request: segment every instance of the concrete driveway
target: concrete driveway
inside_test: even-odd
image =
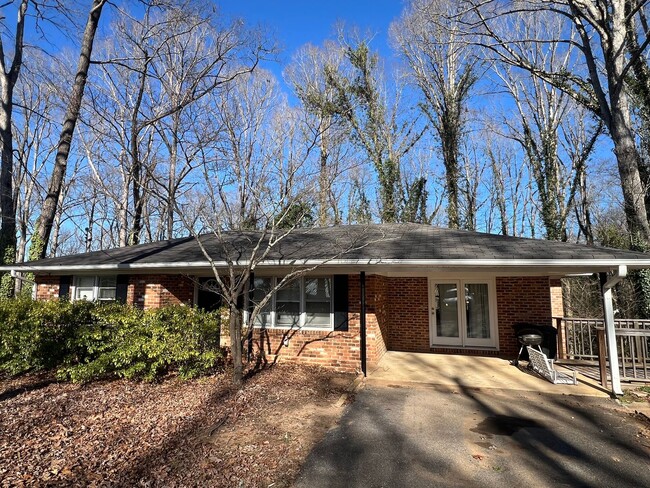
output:
[[[508,385],[470,386],[446,378],[438,384],[432,381],[422,383],[375,380],[370,376],[364,389],[357,394],[356,401],[349,406],[339,426],[331,431],[310,455],[296,484],[299,488],[336,487],[503,487],[507,486],[628,487],[650,486],[650,424],[632,411],[623,411],[605,395],[583,395],[575,388],[569,395],[564,391],[530,391]]]

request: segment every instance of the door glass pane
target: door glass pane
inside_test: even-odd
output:
[[[276,303],[276,325],[283,326],[298,326],[300,317],[300,281],[296,280],[285,286],[277,292]]]
[[[272,282],[271,278],[262,278],[256,277],[254,280],[253,300],[255,307],[269,294],[272,287]],[[255,319],[255,326],[270,327],[271,325],[271,318],[272,300],[270,299],[259,312]]]
[[[488,285],[484,283],[476,284],[465,284],[465,300],[467,324],[467,338],[487,339],[490,338],[488,287]]]
[[[326,327],[331,325],[331,320],[330,316],[331,308],[331,278],[305,278],[305,296],[306,318],[305,327]]]
[[[457,286],[454,284],[435,284],[436,329],[436,335],[439,337],[446,337],[455,338],[459,337],[458,316],[458,311]]]

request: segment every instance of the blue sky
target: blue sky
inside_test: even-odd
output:
[[[375,35],[372,41],[372,46],[384,55],[390,55],[388,44],[388,26],[402,11],[404,4],[403,0],[327,0],[323,1],[273,0],[222,0],[219,4],[225,15],[236,17],[241,17],[250,25],[264,25],[274,34],[277,41],[283,49],[279,57],[280,63],[287,63],[296,49],[307,43],[319,45],[326,39],[334,37],[334,25],[341,20],[348,26],[356,26],[363,32],[369,31]],[[267,66],[278,74],[282,72],[282,66]]]

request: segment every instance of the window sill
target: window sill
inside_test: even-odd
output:
[[[258,330],[279,331],[293,331],[302,333],[315,332],[320,332],[318,333],[327,332],[333,332],[334,330],[333,326],[314,327],[296,327],[288,326],[284,327],[280,326],[272,327],[255,325],[254,329]]]

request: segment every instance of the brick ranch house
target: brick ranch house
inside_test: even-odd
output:
[[[558,242],[493,235],[414,224],[383,224],[363,226],[343,226],[295,230],[280,239],[254,268],[243,306],[247,308],[258,300],[286,274],[297,269],[313,269],[274,294],[254,324],[254,346],[270,356],[351,371],[365,371],[367,364],[376,363],[387,350],[494,356],[514,358],[519,350],[513,328],[520,323],[553,326],[552,316],[563,316],[561,280],[563,276],[599,272],[604,281],[624,275],[627,269],[650,268],[650,257],[639,253]],[[45,300],[68,295],[73,300],[116,300],[146,308],[182,303],[211,309],[221,302],[210,283],[213,271],[195,238],[189,237],[134,246],[47,259],[6,267],[14,272],[34,272],[36,298]],[[254,231],[201,236],[201,242],[218,270],[226,271],[228,262],[235,266],[248,264],[253,247],[260,241],[264,250],[270,238]]]

